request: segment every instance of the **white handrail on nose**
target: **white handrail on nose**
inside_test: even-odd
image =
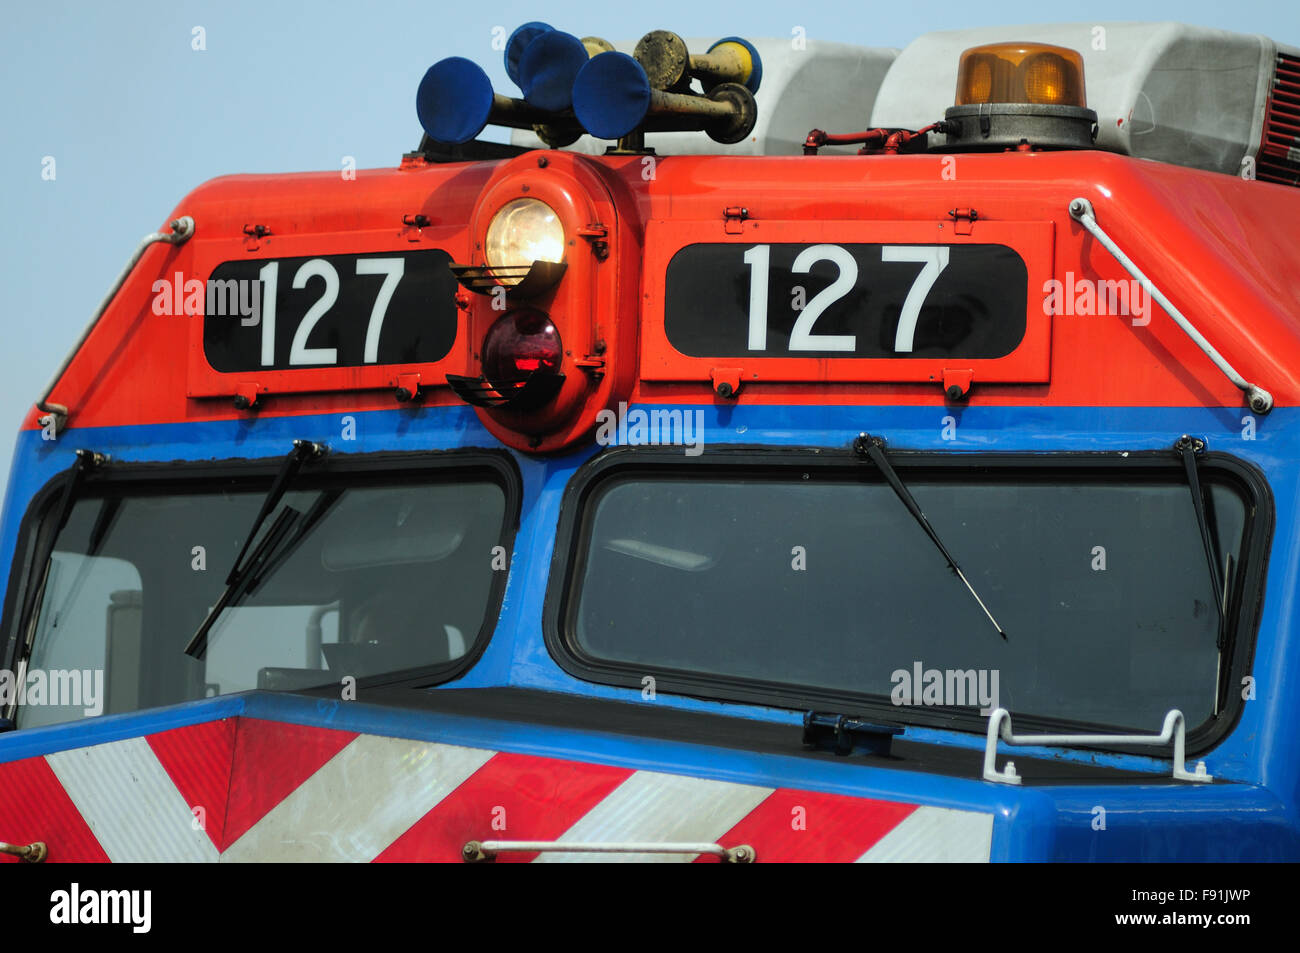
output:
[[[999,740],[1007,744],[1024,746],[1163,745],[1173,742],[1173,761],[1172,778],[1180,780],[1207,782],[1213,780],[1213,776],[1207,773],[1204,761],[1198,761],[1195,771],[1187,771],[1185,763],[1185,719],[1180,710],[1172,709],[1166,714],[1161,733],[1157,735],[1113,735],[1109,734],[1049,735],[1014,735],[1011,728],[1011,715],[1006,708],[998,708],[991,712],[986,740],[983,774],[984,780],[998,783],[1021,784],[1021,777],[1016,773],[1014,762],[1008,761],[1005,770],[999,771],[996,766],[997,744]]]
[[[620,853],[663,853],[706,854],[717,856],[723,863],[752,863],[756,860],[754,849],[746,844],[727,849],[716,843],[561,842],[557,841],[470,841],[463,846],[462,855],[465,862],[480,862],[493,860],[499,853],[535,852]]]
[[[1251,408],[1255,413],[1266,414],[1274,407],[1273,396],[1265,389],[1244,379],[1236,370],[1199,331],[1166,297],[1097,223],[1093,207],[1087,199],[1079,197],[1072,200],[1068,208],[1069,214],[1102,244],[1128,273],[1141,284],[1147,292],[1212,361],[1226,377],[1246,395]]]

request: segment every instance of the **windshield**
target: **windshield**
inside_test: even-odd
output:
[[[504,559],[492,557],[505,532],[506,492],[495,478],[476,471],[453,480],[446,472],[386,482],[372,478],[364,485],[321,482],[286,493],[280,506],[315,515],[305,532],[291,538],[255,587],[215,622],[203,658],[188,657],[183,649],[225,589],[225,578],[266,495],[266,483],[152,490],[138,485],[105,485],[82,493],[56,542],[27,669],[30,673],[82,672],[84,697],[99,677],[103,685],[99,699],[31,698],[19,708],[18,727],[29,727],[101,713],[116,713],[251,689],[296,689],[401,672],[431,671],[431,683],[471,652],[499,595]],[[269,519],[253,542],[271,529]]]
[[[726,698],[752,686],[791,697],[882,696],[906,722],[908,706],[1006,707],[1015,714],[1154,730],[1170,708],[1180,708],[1194,727],[1214,714],[1221,671],[1216,602],[1188,486],[1173,468],[1154,474],[1045,471],[903,471],[908,487],[1007,634],[1003,642],[940,552],[878,473],[837,468],[776,475],[651,473],[613,474],[589,495],[562,627],[567,647],[582,664],[630,674],[693,679],[691,693]],[[1204,487],[1219,563],[1229,554],[1239,568],[1248,515],[1246,501],[1235,483],[1219,480]]]

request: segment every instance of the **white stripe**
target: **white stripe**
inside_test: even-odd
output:
[[[216,862],[218,853],[206,831],[195,828],[192,811],[144,738],[134,738],[46,755],[46,761],[112,862]]]
[[[494,751],[361,734],[351,742],[223,852],[221,861],[321,862],[370,862],[494,755]]]
[[[855,862],[862,863],[915,862],[987,862],[990,856],[993,815],[945,808],[921,806],[887,834]]]
[[[715,842],[770,795],[775,789],[638,770],[627,779],[559,838],[563,842]],[[597,862],[615,859],[633,862],[692,862],[696,855],[646,854],[622,854],[618,855],[542,853],[536,862]]]

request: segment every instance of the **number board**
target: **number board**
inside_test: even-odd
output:
[[[1002,245],[758,244],[746,247],[729,244],[695,244],[678,251],[667,268],[665,322],[668,339],[677,350],[694,357],[785,355],[862,358],[909,357],[1000,358],[1012,352],[1025,336],[1026,268],[1014,250]]]
[[[648,293],[641,376],[654,380],[707,379],[714,368],[741,369],[742,380],[942,381],[945,370],[971,370],[976,381],[1047,381],[1050,369],[1050,317],[1043,309],[1043,296],[1033,294],[1050,276],[1053,226],[1049,223],[975,222],[969,234],[956,235],[953,222],[756,222],[747,222],[744,234],[701,241],[703,228],[660,221],[647,235],[647,268],[661,267],[662,285]]]
[[[418,250],[378,254],[346,254],[222,262],[213,270],[206,286],[206,304],[203,325],[203,352],[210,367],[222,373],[333,367],[437,363],[449,354],[456,336],[455,278],[447,266],[452,258],[442,250]]]

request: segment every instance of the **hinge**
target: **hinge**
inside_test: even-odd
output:
[[[235,387],[233,402],[236,409],[243,410],[252,410],[258,407],[259,398],[261,393],[265,392],[265,388],[254,382],[238,382]]]
[[[250,251],[259,249],[261,239],[272,234],[272,230],[267,226],[260,224],[245,224],[242,230],[246,238],[245,248]]]
[[[710,376],[714,391],[718,396],[724,399],[735,399],[742,384],[743,368],[731,368],[713,367],[710,372]]]
[[[834,751],[836,755],[844,756],[856,751],[889,757],[893,738],[903,733],[903,727],[893,724],[868,722],[860,718],[834,713],[806,711],[803,720],[803,743],[805,747]]]
[[[395,388],[394,398],[400,403],[404,403],[421,399],[423,395],[421,391],[421,376],[417,373],[398,374],[395,380],[390,382]]]
[[[581,359],[574,359],[573,364],[585,372],[594,380],[600,380],[603,376],[606,362],[604,358],[597,355],[589,355]]]
[[[943,378],[942,382],[945,396],[949,402],[956,402],[964,400],[968,397],[973,380],[973,369],[951,369],[945,368],[943,372]]]
[[[591,242],[592,250],[598,260],[603,262],[608,256],[608,230],[602,223],[596,222],[588,225],[577,230],[577,235],[586,239]]]
[[[747,208],[739,206],[724,207],[724,229],[726,234],[743,234],[743,221],[748,220],[750,216]]]
[[[398,233],[410,242],[414,243],[422,241],[422,230],[434,223],[429,217],[421,213],[408,213],[402,215],[401,221],[403,228]]]
[[[949,217],[955,221],[955,233],[959,235],[971,235],[973,223],[979,219],[979,213],[975,208],[959,207],[949,211]]]

